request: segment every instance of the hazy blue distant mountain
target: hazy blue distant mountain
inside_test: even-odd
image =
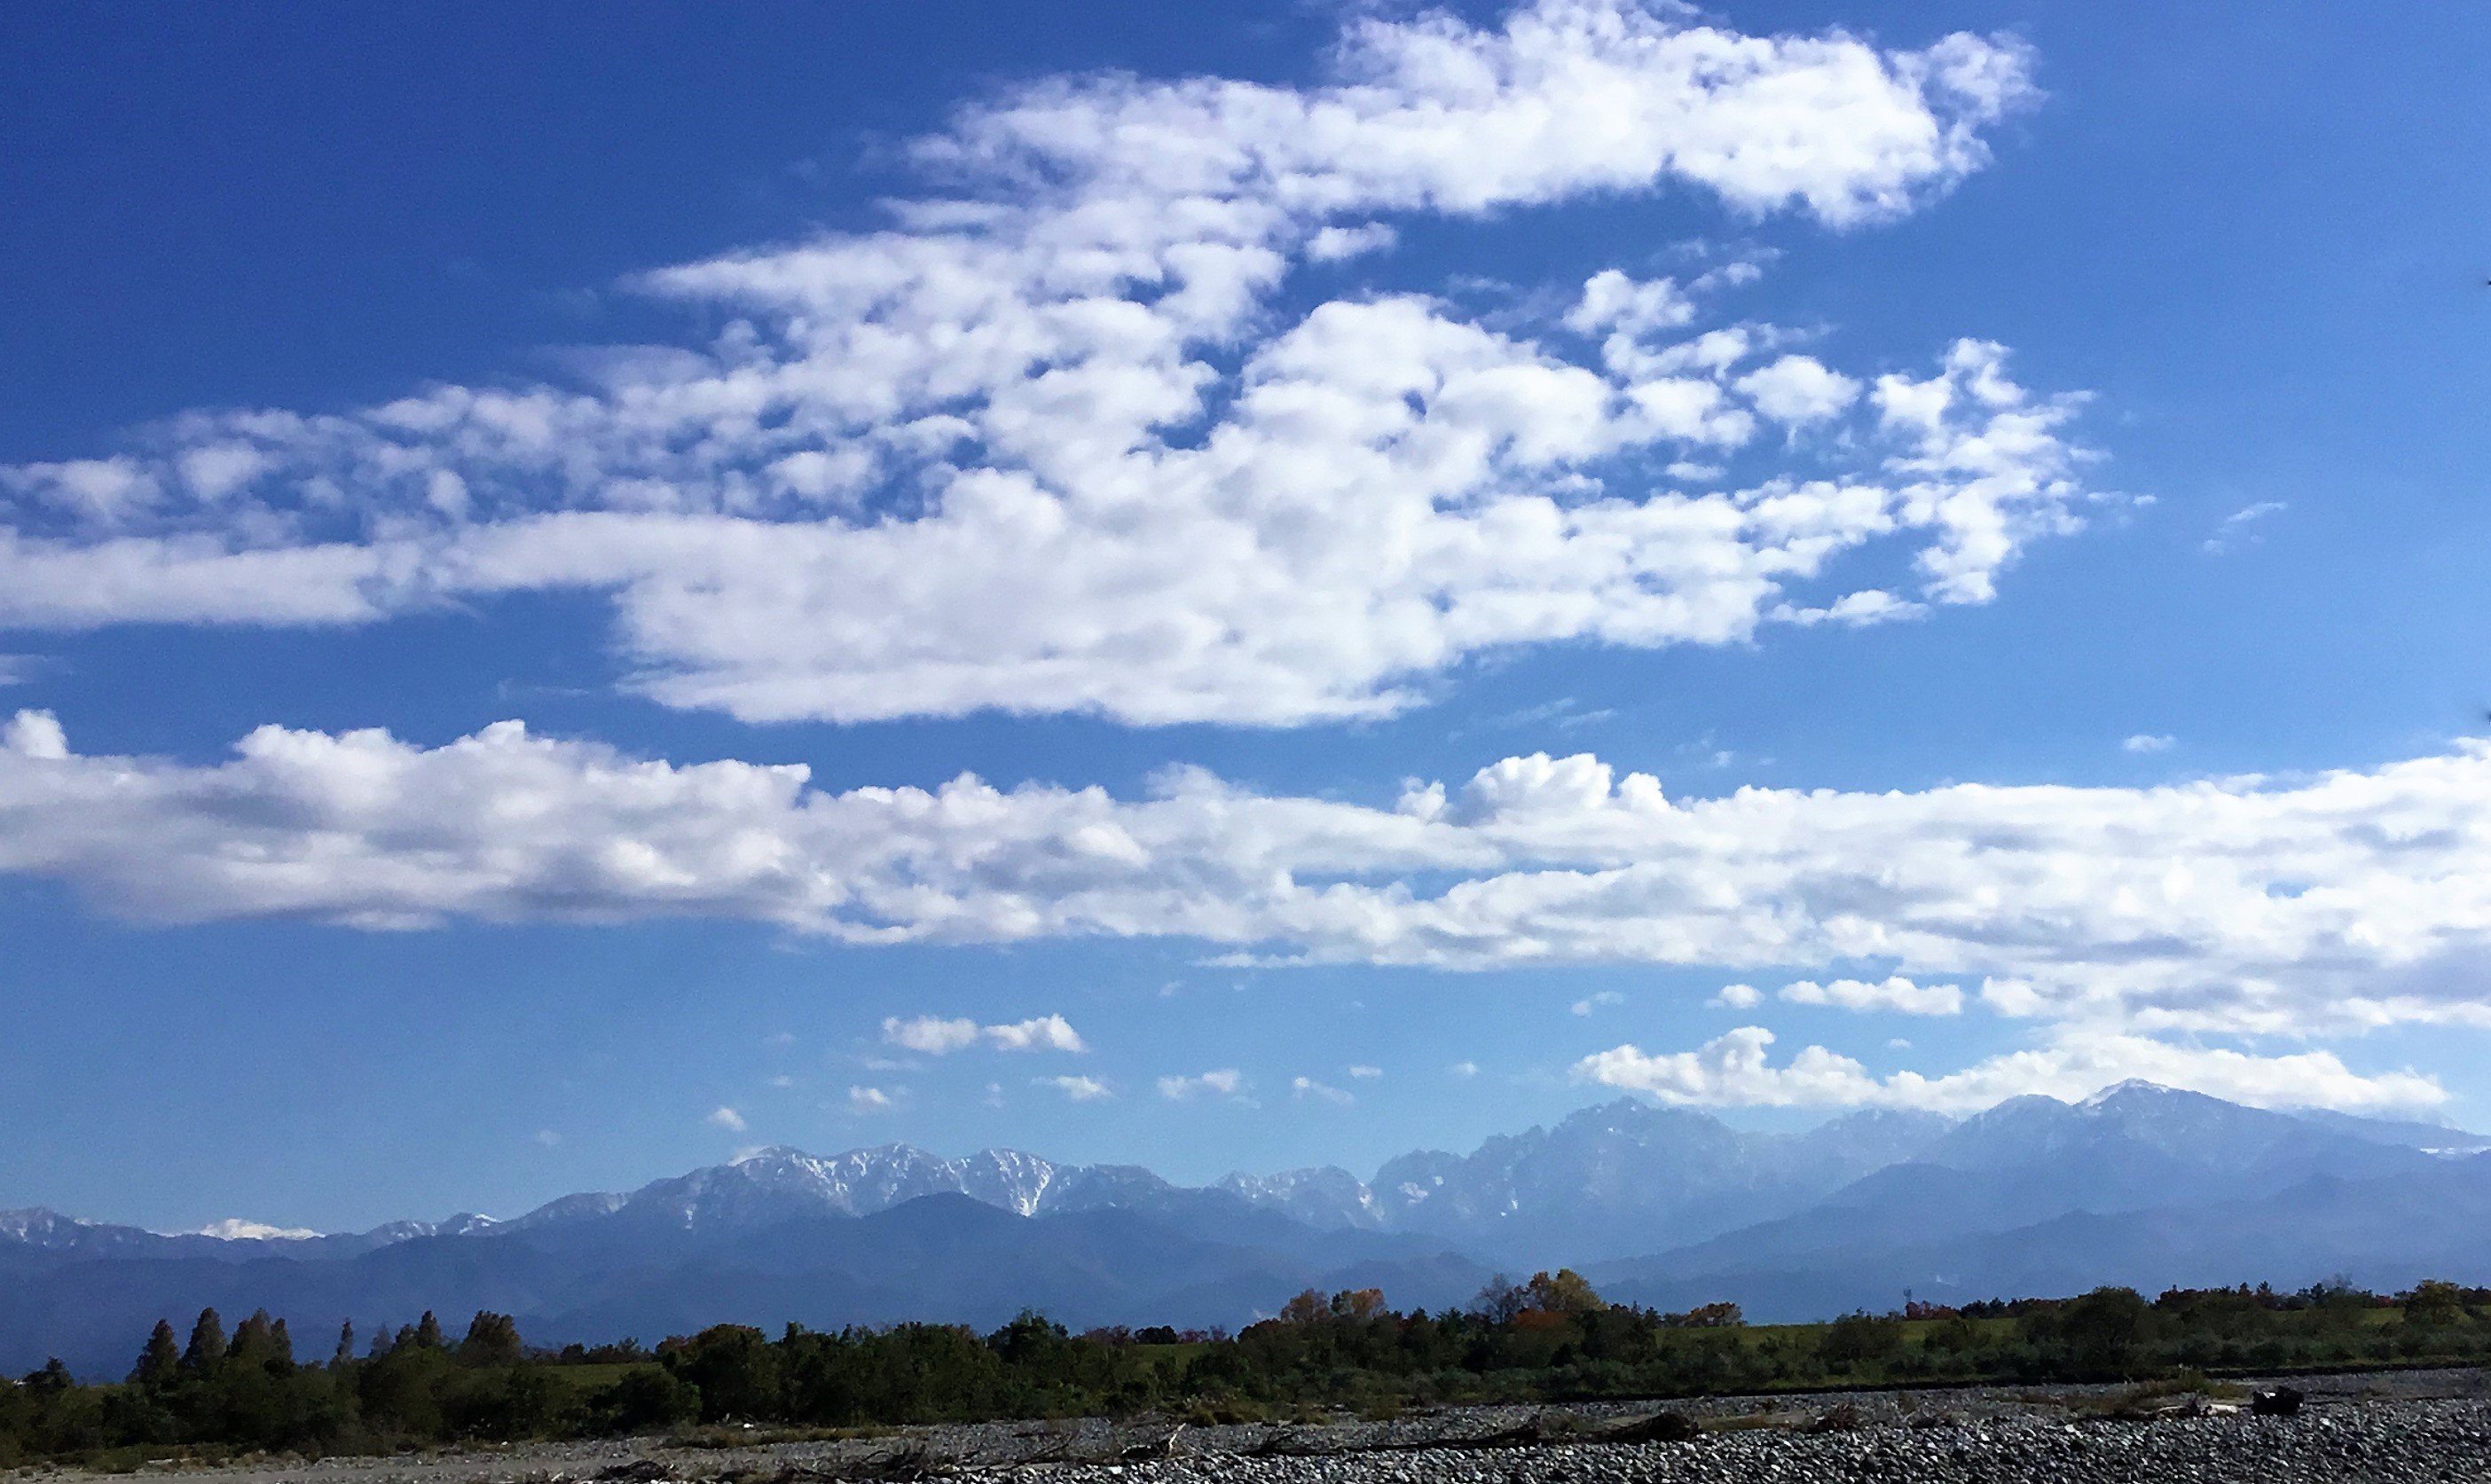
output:
[[[2385,1120],[2347,1115],[2330,1110],[2300,1110],[2297,1117],[2370,1142],[2396,1145],[2444,1153],[2458,1153],[2491,1151],[2491,1137],[2436,1123]]]
[[[2383,1178],[2315,1177],[2255,1199],[2172,1204],[2113,1213],[2071,1211],[2044,1221],[1997,1230],[1934,1237],[1858,1226],[1852,1244],[1778,1251],[1760,1239],[1740,1261],[1717,1261],[1755,1234],[1734,1234],[1696,1252],[1669,1254],[1594,1271],[1604,1296],[1674,1309],[1723,1299],[1740,1302],[1753,1321],[1788,1321],[1900,1305],[1907,1291],[1924,1301],[1958,1303],[1980,1297],[2075,1294],[2105,1284],[2128,1285],[2150,1295],[2165,1288],[2267,1283],[2287,1291],[2341,1276],[2379,1292],[2395,1292],[2428,1276],[2479,1285],[2491,1281],[2491,1154],[2473,1154]]]
[[[1385,1287],[1399,1302],[1440,1307],[1468,1299],[1488,1277],[1484,1266],[1398,1237],[1320,1232],[1221,1197],[1236,1232],[1220,1239],[1144,1212],[1107,1208],[1029,1218],[953,1191],[918,1197],[860,1217],[819,1212],[708,1221],[690,1240],[639,1241],[658,1207],[464,1236],[418,1237],[347,1257],[230,1260],[169,1248],[161,1256],[76,1261],[0,1279],[0,1369],[23,1371],[57,1353],[84,1375],[118,1377],[158,1317],[186,1321],[206,1305],[232,1315],[262,1307],[284,1317],[306,1350],[322,1353],[340,1322],[353,1319],[367,1338],[376,1324],[404,1324],[428,1308],[454,1325],[479,1307],[513,1313],[532,1343],[661,1337],[729,1321],[777,1327],[792,1320],[820,1327],[922,1320],[995,1326],[1029,1305],[1077,1327],[1114,1324],[1245,1324],[1305,1288]]]
[[[1949,1131],[1950,1120],[1931,1115],[1891,1112],[1858,1113],[1798,1135],[1743,1133],[1701,1112],[1621,1101],[1578,1112],[1550,1128],[1490,1139],[1469,1157],[1425,1150],[1388,1162],[1374,1181],[1373,1200],[1385,1229],[1422,1232],[1532,1267],[1561,1261],[1578,1264],[1688,1241],[1802,1208],[1861,1176],[1912,1155]]]
[[[1733,1297],[1764,1318],[1898,1304],[1903,1288],[1932,1299],[2070,1292],[2104,1282],[2285,1282],[2299,1286],[2340,1270],[2385,1285],[2426,1268],[2479,1281],[2491,1270],[2491,1244],[2477,1242],[2464,1270],[2431,1268],[2458,1252],[2394,1216],[2409,1189],[2466,1189],[2474,1164],[2416,1147],[2408,1126],[2335,1116],[2323,1120],[2252,1109],[2189,1092],[2128,1082],[2073,1106],[2038,1096],[2012,1099],[1958,1124],[1909,1160],[1872,1173],[1802,1211],[1647,1257],[1596,1265],[1592,1276],[1613,1297],[1675,1306]],[[2282,1222],[2291,1193],[2353,1188],[2399,1192],[2367,1216],[2356,1206],[2326,1243],[2290,1224],[2249,1242],[2242,1211]],[[2182,1243],[2177,1236],[2197,1227],[2227,1235],[2215,1243]],[[2468,1148],[2474,1136],[2439,1129],[2445,1147]]]
[[[338,1322],[404,1324],[428,1307],[454,1324],[479,1306],[514,1313],[533,1341],[654,1339],[726,1320],[827,1325],[926,1318],[992,1325],[1032,1304],[1070,1324],[1244,1324],[1304,1288],[1382,1287],[1396,1305],[1440,1307],[1474,1295],[1491,1267],[1584,1266],[1611,1297],[1675,1309],[1728,1296],[1762,1319],[1893,1306],[1906,1287],[1929,1298],[2069,1292],[2102,1282],[2307,1282],[2340,1271],[2385,1286],[2426,1274],[2491,1280],[2491,1251],[2466,1220],[2491,1214],[2491,1156],[2460,1157],[2491,1141],[2433,1125],[2262,1111],[2143,1084],[2125,1084],[2076,1105],[2026,1096],[1961,1121],[1895,1112],[1859,1113],[1797,1135],[1744,1133],[1704,1113],[1618,1101],[1459,1153],[1421,1151],[1390,1160],[1370,1182],[1330,1166],[1182,1187],[1135,1166],[1067,1166],[1010,1149],[948,1159],[900,1144],[820,1157],[778,1147],[620,1193],[568,1195],[508,1221],[470,1214],[324,1237],[162,1235],[31,1210],[0,1212],[0,1369],[26,1369],[56,1353],[89,1374],[117,1375],[155,1319],[267,1307],[321,1350]]]

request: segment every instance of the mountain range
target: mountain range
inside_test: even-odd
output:
[[[2021,1096],[1961,1121],[1908,1112],[1857,1113],[1798,1135],[1744,1132],[1697,1111],[1619,1101],[1457,1154],[1421,1150],[1389,1161],[1370,1181],[1333,1167],[1179,1187],[1137,1166],[1066,1165],[1003,1149],[947,1159],[900,1144],[822,1157],[779,1147],[621,1193],[571,1194],[507,1221],[471,1214],[309,1237],[227,1222],[210,1234],[163,1235],[32,1209],[0,1212],[0,1368],[22,1370],[57,1353],[84,1374],[117,1375],[156,1318],[264,1307],[286,1318],[308,1351],[348,1318],[365,1326],[488,1308],[513,1313],[537,1343],[657,1337],[721,1322],[827,1325],[925,1319],[991,1325],[1031,1305],[1071,1324],[1240,1325],[1305,1288],[1382,1287],[1397,1306],[1463,1303],[1496,1270],[1578,1266],[1612,1298],[1675,1309],[1729,1297],[1758,1320],[1814,1318],[1859,1306],[2077,1291],[2099,1284],[2307,1283],[2339,1273],[2389,1288],[2428,1275],[2491,1282],[2491,1139],[2435,1125],[2258,1109],[2133,1082],[2076,1104]]]

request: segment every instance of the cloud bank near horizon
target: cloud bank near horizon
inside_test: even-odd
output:
[[[1539,0],[1488,29],[1442,17],[1352,23],[1327,84],[1057,77],[969,108],[910,155],[933,194],[893,205],[889,228],[727,255],[646,275],[633,287],[726,325],[712,342],[581,351],[567,385],[439,386],[362,411],[195,411],[99,456],[0,470],[0,626],[61,629],[127,622],[348,625],[495,595],[569,588],[610,594],[632,687],[664,703],[765,721],[1087,711],[1130,723],[1296,724],[1395,713],[1467,655],[1569,638],[1630,647],[1740,642],[1767,624],[1874,624],[1991,597],[1999,573],[2035,540],[2075,529],[2087,503],[2066,398],[2033,394],[2007,377],[2004,347],[1967,337],[1914,371],[1837,370],[1773,325],[1707,321],[1753,265],[1730,262],[1686,282],[1598,271],[1545,323],[1491,327],[1451,301],[1340,281],[1395,239],[1388,216],[1460,218],[1596,198],[1691,190],[1742,220],[1790,212],[1839,231],[1901,216],[1983,166],[1982,130],[2031,99],[2028,56],[2014,42],[1954,34],[1920,50],[1883,49],[1848,36],[1749,38],[1620,0]],[[1744,460],[1752,478],[1697,478]]]
[[[1247,793],[1201,771],[1173,771],[1143,800],[1031,783],[1005,790],[967,774],[940,788],[815,790],[805,768],[720,761],[676,767],[501,723],[434,749],[368,730],[336,735],[263,726],[219,766],[77,754],[50,713],[20,711],[0,739],[0,870],[68,882],[103,909],[158,921],[292,916],[370,928],[410,928],[448,919],[595,921],[691,915],[770,922],[856,944],[998,944],[1053,938],[1175,938],[1250,962],[1410,965],[1451,971],[1615,963],[1721,968],[1881,966],[1875,973],[1794,981],[1781,1000],[1864,1011],[1948,1014],[1966,1004],[2134,1052],[2104,1034],[2321,1035],[2415,1023],[2491,1025],[2491,998],[2465,969],[2491,942],[2491,745],[2296,780],[2240,777],[2147,789],[1967,786],[1878,794],[1756,789],[1685,801],[1588,756],[1507,758],[1458,788],[1411,784],[1392,808]],[[1621,1046],[1595,1079],[1655,1091],[1713,1086],[1770,1102],[1804,1084],[1880,1101],[1858,1068],[1766,1069],[1762,1045],[1738,1042],[1684,1064]],[[1069,1026],[982,1028],[963,1020],[950,1039],[1072,1046]],[[2028,1077],[2069,1087],[2120,1059],[2026,1065]],[[894,1028],[930,1043],[944,1024]]]

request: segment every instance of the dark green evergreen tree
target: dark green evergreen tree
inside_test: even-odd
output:
[[[524,1359],[523,1346],[513,1319],[508,1315],[478,1310],[458,1350],[458,1358],[462,1363],[475,1366],[497,1366],[515,1365]]]
[[[196,1375],[205,1375],[220,1369],[227,1353],[228,1346],[220,1316],[214,1308],[203,1309],[196,1321],[180,1363],[184,1369]]]
[[[130,1382],[151,1391],[161,1391],[173,1385],[179,1380],[182,1352],[170,1323],[160,1319],[129,1378]]]
[[[443,1332],[436,1317],[431,1310],[426,1310],[423,1314],[412,1337],[412,1343],[421,1349],[433,1350],[441,1349],[444,1344]]]
[[[341,1324],[338,1339],[330,1362],[331,1369],[341,1369],[354,1359],[355,1330],[350,1319]]]
[[[276,1356],[272,1321],[264,1308],[255,1311],[235,1328],[227,1352],[228,1358],[240,1364],[266,1368]]]

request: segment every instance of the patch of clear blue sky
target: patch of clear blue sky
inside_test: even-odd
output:
[[[1749,648],[1637,654],[1572,646],[1499,657],[1448,678],[1442,703],[1388,723],[1278,732],[1018,719],[754,728],[619,698],[600,603],[533,597],[340,633],[126,628],[87,636],[0,635],[0,648],[51,661],[0,702],[56,708],[80,748],[213,758],[257,723],[388,728],[435,742],[505,716],[658,756],[810,762],[825,786],[938,781],[959,771],[1132,789],[1168,763],[1194,763],[1261,787],[1383,802],[1409,773],[1453,780],[1508,752],[1593,750],[1692,795],[1755,784],[1909,789],[1950,778],[2087,783],[2379,763],[2477,729],[2491,689],[2484,478],[2491,465],[2491,13],[2473,5],[1740,5],[1721,15],[1748,31],[1838,25],[1908,45],[1958,27],[2014,30],[2037,45],[2045,103],[1994,132],[1996,164],[1910,220],[1838,235],[1785,218],[1743,224],[1691,198],[1516,214],[1454,233],[1419,223],[1386,275],[1419,287],[1456,272],[1560,284],[1602,266],[1656,267],[1693,235],[1780,254],[1728,312],[1824,329],[1834,364],[1920,371],[1956,335],[2004,340],[2028,386],[2095,393],[2079,426],[2104,486],[2156,497],[2130,520],[2037,547],[1990,605],[1862,633],[1770,632]],[[1763,1009],[1736,1020],[1700,1003],[1726,975],[1632,969],[1478,975],[1343,970],[1242,975],[1197,968],[1182,944],[855,952],[732,923],[364,934],[287,923],[136,930],[91,916],[53,887],[0,883],[0,1199],[171,1226],[231,1214],[333,1227],[636,1182],[759,1140],[825,1149],[900,1137],[949,1151],[1007,1141],[1065,1158],[1139,1160],[1185,1178],[1472,1142],[1592,1100],[1562,1068],[1618,1040],[1678,1049],[1748,1018],[1889,1066],[1943,1070],[2015,1042],[2016,1027]],[[1074,68],[1304,79],[1338,20],[1327,7],[928,2],[909,6],[103,8],[24,4],[0,12],[0,460],[91,453],[124,426],[203,404],[352,407],[434,380],[527,379],[550,368],[544,347],[676,334],[677,321],[610,289],[620,274],[870,218],[871,198],[911,189],[888,147],[1001,82]],[[901,1073],[862,1066],[881,1016],[928,1010],[1005,1019],[1061,1009],[1099,1045],[1079,1062],[973,1053]],[[2339,1048],[2354,1065],[2436,1070],[2477,1126],[2491,1109],[2479,1033],[2374,1036]],[[1161,1104],[1151,1078],[1233,1063],[1256,1079],[1260,1107]],[[1116,1101],[1066,1106],[1028,1079],[1077,1068],[1116,1084]],[[2219,557],[2203,545],[2226,515],[2262,501],[2287,506]],[[859,1120],[842,1106],[849,1085],[908,1086],[898,1112]],[[1289,1095],[1296,1074],[1356,1090],[1354,1109]],[[752,1123],[739,1140],[699,1122],[721,1103]],[[1578,1018],[1567,1006],[1604,988],[1626,1002]],[[2131,733],[2173,736],[2169,752],[2123,753]]]

